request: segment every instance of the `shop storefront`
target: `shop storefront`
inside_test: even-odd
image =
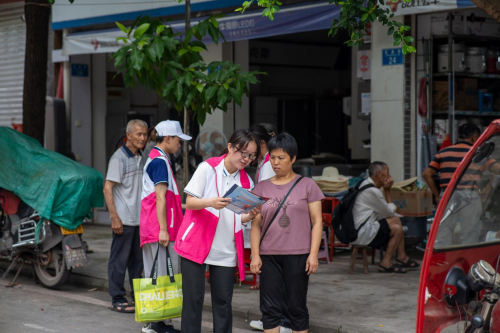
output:
[[[392,46],[393,38],[387,36],[387,28],[375,23],[370,40],[360,47],[350,48],[342,46],[342,35],[336,39],[326,38],[331,22],[338,14],[338,8],[325,3],[307,2],[283,8],[277,21],[271,22],[259,12],[231,15],[219,20],[228,42],[218,45],[210,45],[205,61],[231,60],[240,64],[244,70],[267,71],[270,75],[261,79],[261,84],[253,87],[249,99],[245,98],[242,107],[231,106],[227,113],[217,112],[208,118],[203,128],[214,128],[227,136],[235,129],[255,123],[268,122],[275,124],[279,129],[291,132],[303,142],[303,158],[341,157],[345,163],[365,163],[371,160],[383,160],[390,164],[393,177],[398,181],[419,174],[422,167],[422,122],[426,123],[425,116],[418,116],[419,80],[422,76],[422,62],[425,46],[422,42],[422,29],[430,25],[420,21],[422,17],[473,6],[470,1],[445,0],[439,2],[417,1],[411,6],[400,3],[388,6],[400,22],[412,26],[413,37],[417,40],[417,55],[402,56],[400,48]],[[113,64],[106,59],[121,46],[115,40],[122,33],[109,20],[132,20],[140,10],[124,13],[105,12],[103,17],[88,13],[86,18],[67,15],[67,8],[59,12],[56,4],[54,8],[53,29],[65,29],[63,52],[71,58],[71,105],[73,150],[80,161],[105,172],[107,161],[120,137],[128,119],[139,117],[152,124],[162,119],[177,117],[177,113],[167,108],[155,94],[138,88],[132,89],[125,87],[122,80],[115,78]],[[159,15],[180,14],[181,7],[170,4],[161,8],[142,9]],[[221,1],[194,1],[193,6],[214,6]],[[178,31],[183,31],[183,21],[172,23]],[[96,25],[109,29],[94,30]],[[235,6],[235,3],[223,2],[226,6]],[[206,7],[204,13],[208,15],[212,9]]]
[[[427,14],[418,16],[418,59],[417,64],[418,98],[421,105],[417,124],[419,149],[419,170],[424,169],[437,150],[443,145],[458,141],[458,127],[466,122],[474,123],[482,130],[488,126],[490,122],[500,116],[500,24],[484,12],[476,8],[467,9]]]

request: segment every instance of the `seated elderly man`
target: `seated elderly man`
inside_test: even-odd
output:
[[[361,183],[360,188],[370,184],[374,186],[366,189],[359,193],[356,199],[353,209],[353,215],[355,227],[358,231],[358,237],[352,245],[362,245],[376,248],[385,247],[385,255],[379,266],[379,273],[406,273],[406,268],[415,268],[419,267],[419,263],[410,259],[406,254],[405,250],[404,235],[401,222],[399,217],[395,216],[396,211],[396,207],[392,202],[390,190],[394,182],[389,172],[389,168],[386,163],[380,162],[373,162],[369,167],[369,177]],[[397,250],[397,257],[396,264],[392,264],[391,259]]]

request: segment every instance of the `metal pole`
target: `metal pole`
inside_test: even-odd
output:
[[[188,177],[189,179],[188,161],[189,147],[187,141],[184,141],[183,146],[183,187],[187,187]],[[185,0],[185,31],[187,32],[190,28],[190,17],[191,15],[190,0]],[[189,113],[187,107],[184,110],[184,133],[187,134],[189,133]]]
[[[452,28],[453,28],[454,19],[453,12],[449,12],[448,15],[448,117],[450,124],[448,125],[450,138],[453,144],[454,144],[456,140],[455,135],[455,127],[454,120],[455,122],[454,101],[454,78],[453,57],[454,47],[453,32]]]

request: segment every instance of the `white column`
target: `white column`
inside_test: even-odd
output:
[[[382,66],[382,50],[394,48],[392,36],[387,36],[387,27],[377,22],[372,26],[372,59],[371,104],[372,108],[371,113],[371,142],[372,146],[371,153],[371,161],[382,161],[388,164],[392,175],[396,182],[404,179],[404,76],[404,65],[386,66]],[[402,23],[403,17],[397,18]]]
[[[106,72],[106,54],[97,54],[92,56],[92,73],[91,77],[92,81],[92,152],[92,166],[100,172],[104,177],[106,173],[106,125],[107,103]]]
[[[91,76],[92,72],[91,67],[91,60],[90,55],[71,56],[71,66],[76,66],[75,71],[71,70],[71,143],[72,151],[74,152],[77,162],[81,163],[88,166],[92,166],[92,115]]]

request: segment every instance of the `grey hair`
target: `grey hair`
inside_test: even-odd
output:
[[[384,168],[387,164],[383,162],[376,161],[376,162],[371,163],[368,169],[369,173],[369,176],[372,177],[376,175],[376,172]]]
[[[134,126],[139,126],[144,127],[147,129],[148,127],[146,122],[142,120],[138,119],[133,119],[128,122],[126,131],[128,132],[126,133],[133,133]]]

